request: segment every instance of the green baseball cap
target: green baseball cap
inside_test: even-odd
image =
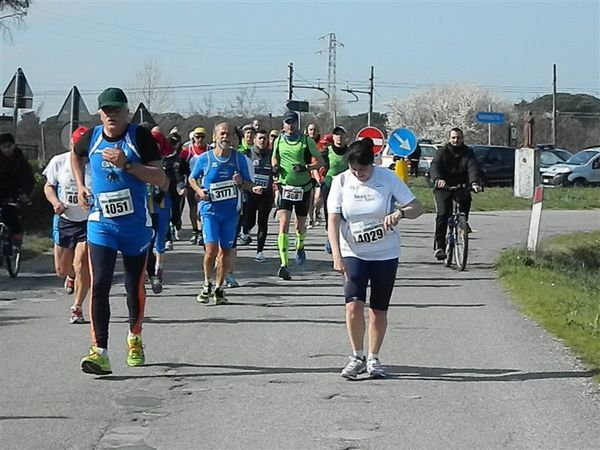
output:
[[[119,88],[113,87],[109,87],[100,94],[98,98],[98,109],[106,107],[121,107],[127,104],[128,102],[127,98],[124,92]]]

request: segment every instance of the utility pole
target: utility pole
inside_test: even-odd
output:
[[[293,64],[291,61],[288,66],[288,100],[292,100],[293,92]]]
[[[556,146],[556,118],[557,114],[556,105],[556,91],[557,83],[556,68],[556,64],[553,64],[553,84],[552,107],[552,144]]]
[[[370,87],[368,91],[349,89],[350,88],[345,89],[341,89],[342,91],[347,92],[354,96],[356,98],[352,102],[359,102],[358,96],[356,96],[356,92],[357,93],[369,94],[369,108],[367,116],[367,126],[371,126],[371,121],[373,110],[373,104],[374,82],[374,66],[371,66]]]
[[[343,47],[343,43],[337,41],[335,33],[330,33],[320,37],[320,41],[328,37],[329,38],[328,55],[328,90],[330,94],[328,102],[328,110],[333,120],[333,126],[336,127],[337,111],[337,88],[336,65],[336,50],[338,46]],[[317,53],[324,53],[321,51]]]

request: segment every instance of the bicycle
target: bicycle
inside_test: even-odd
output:
[[[21,256],[21,243],[13,240],[9,229],[2,219],[3,206],[11,206],[18,207],[17,203],[11,202],[7,202],[3,205],[0,205],[0,265],[5,264],[9,275],[12,278],[16,278],[20,270]]]
[[[468,258],[468,235],[470,231],[465,214],[459,210],[459,203],[453,198],[453,213],[448,220],[448,227],[446,243],[446,257],[443,264],[449,268],[455,260],[456,266],[459,271],[464,271],[466,267]],[[454,186],[443,188],[450,191],[467,190],[470,192],[476,192],[471,186],[463,185]]]

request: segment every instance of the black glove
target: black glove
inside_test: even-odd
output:
[[[280,173],[280,169],[279,165],[276,164],[272,166],[272,172],[273,176],[278,177]]]
[[[303,172],[307,171],[307,169],[305,165],[298,164],[294,164],[296,165],[293,165],[293,171],[297,173]]]

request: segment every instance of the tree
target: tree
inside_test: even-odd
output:
[[[480,111],[487,111],[491,104],[494,111],[499,112],[510,113],[512,109],[510,105],[485,89],[475,86],[456,83],[458,84],[437,85],[410,96],[404,100],[397,98],[391,101],[388,105],[391,110],[387,115],[387,127],[390,131],[396,128],[411,128],[419,138],[427,138],[442,142],[446,140],[450,129],[454,127],[462,128],[468,142],[478,143],[487,142],[487,126],[476,122],[476,114]]]
[[[11,39],[10,29],[9,27],[11,23],[21,23],[28,12],[32,0],[0,0],[0,31],[6,39]]]
[[[160,113],[164,112],[173,105],[173,99],[170,87],[159,64],[152,59],[148,59],[137,71],[134,75],[134,79],[131,87],[129,90],[133,101],[130,106],[136,105],[142,101],[150,112],[155,112]]]
[[[229,107],[222,111],[218,111],[220,115],[231,117],[238,117],[249,118],[263,114],[268,114],[269,111],[264,100],[256,100],[256,87],[251,89],[245,88],[241,88],[239,93],[234,100],[229,103]],[[212,96],[210,100],[212,103]]]

